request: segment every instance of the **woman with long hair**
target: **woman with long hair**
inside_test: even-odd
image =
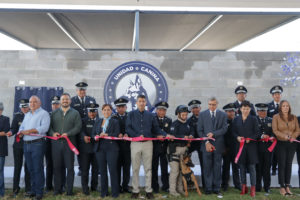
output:
[[[109,195],[108,190],[108,169],[110,174],[111,184],[112,197],[116,199],[119,195],[119,189],[118,176],[117,165],[118,161],[119,147],[117,141],[113,140],[103,139],[99,138],[101,139],[97,139],[94,145],[94,151],[96,152],[96,156],[101,177],[101,197],[103,198]],[[120,130],[118,120],[111,118],[112,112],[112,106],[109,104],[104,104],[102,107],[103,118],[99,118],[95,123],[92,134],[94,139],[95,136],[103,137],[107,136],[118,137]]]
[[[297,145],[294,141],[298,136],[300,132],[298,121],[296,116],[291,113],[291,107],[288,101],[282,100],[279,106],[279,113],[273,116],[272,127],[274,133],[278,141],[277,146],[278,170],[278,178],[280,186],[280,195],[292,195],[292,192],[290,190],[290,183],[291,177],[292,163],[297,146]]]

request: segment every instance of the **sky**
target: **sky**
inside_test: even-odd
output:
[[[239,51],[258,52],[262,51],[277,52],[291,52],[300,51],[300,19],[297,19],[280,27],[268,32],[236,46],[227,51]],[[0,50],[35,50],[25,44],[18,41],[0,32]]]

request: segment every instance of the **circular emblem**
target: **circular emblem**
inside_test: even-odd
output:
[[[104,101],[114,106],[113,102],[120,97],[128,99],[127,110],[129,111],[137,109],[136,102],[138,95],[145,95],[147,101],[146,110],[152,111],[156,102],[168,100],[168,88],[167,83],[165,79],[158,69],[151,65],[147,63],[139,61],[131,61],[123,64],[114,69],[108,77],[105,83],[104,90]]]

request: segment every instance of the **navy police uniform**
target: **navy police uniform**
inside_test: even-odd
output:
[[[271,179],[270,168],[271,170],[271,163],[272,153],[268,151],[268,149],[272,143],[271,142],[264,142],[260,141],[259,143],[258,141],[258,157],[259,161],[257,165],[256,166],[256,191],[261,191],[262,185],[262,180],[263,178],[264,186],[264,191],[268,193],[270,189]],[[269,117],[261,118],[257,116],[259,131],[260,139],[264,136],[262,135],[267,135],[270,137],[274,137],[274,135],[272,129],[272,118]],[[268,105],[263,103],[262,103],[261,103],[254,105],[257,107],[257,111],[266,111],[267,113]]]
[[[247,94],[247,90],[246,87],[242,86],[238,86],[235,90],[235,94],[243,93]],[[236,113],[237,117],[239,115],[241,115],[240,106],[241,108],[241,101],[240,103],[237,99],[234,103],[236,107]],[[254,116],[256,116],[255,108],[254,107],[252,103],[249,105],[251,105],[251,109],[250,114]]]
[[[167,152],[168,142],[169,141],[166,140],[162,141],[153,141],[153,149],[152,170],[152,187],[154,192],[157,193],[159,192],[158,174],[158,170],[159,164],[160,162],[161,172],[162,190],[164,191],[168,191],[169,187],[168,163],[167,158]],[[155,115],[155,118],[157,121],[160,129],[168,134],[170,133],[170,128],[172,121],[172,119],[166,116],[162,117],[164,118],[159,118],[158,115]],[[167,102],[161,101],[163,102],[160,102],[155,105],[156,109],[163,109],[167,110],[169,106]]]
[[[129,184],[130,178],[130,170],[131,160],[130,141],[124,141],[126,140],[122,141],[118,141],[119,147],[118,171],[118,177],[120,188],[120,192],[130,192],[128,184]],[[116,119],[119,123],[120,129],[120,133],[124,136],[126,133],[125,126],[126,128],[126,121],[128,114],[126,111],[123,115],[117,113],[112,116],[112,118]],[[128,100],[124,98],[120,98],[114,101],[115,106],[125,106],[128,102]]]
[[[21,137],[19,142],[16,142],[16,137],[13,144],[14,168],[13,185],[13,189],[14,195],[18,194],[20,190],[19,183],[20,185],[20,178],[23,162],[23,145],[24,147],[23,137]],[[17,135],[20,125],[21,125],[25,115],[23,112],[18,112],[14,114],[13,120],[11,126],[11,131],[13,135]],[[25,192],[30,192],[31,190],[30,174],[27,167],[26,163],[24,164],[25,178]],[[22,108],[28,107],[29,101],[28,99],[21,99],[19,102],[19,107]]]

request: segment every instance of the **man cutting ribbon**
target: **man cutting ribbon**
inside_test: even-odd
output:
[[[62,193],[61,189],[62,175],[61,168],[63,161],[67,170],[67,195],[69,196],[73,195],[74,171],[74,152],[69,148],[69,144],[67,139],[68,137],[71,143],[76,144],[76,135],[79,134],[82,126],[80,115],[76,110],[70,107],[71,101],[71,96],[67,93],[63,93],[60,99],[61,101],[61,107],[53,112],[51,116],[51,123],[50,127],[49,134],[55,137],[62,138],[57,140],[52,140],[52,153],[54,172],[54,196]]]

